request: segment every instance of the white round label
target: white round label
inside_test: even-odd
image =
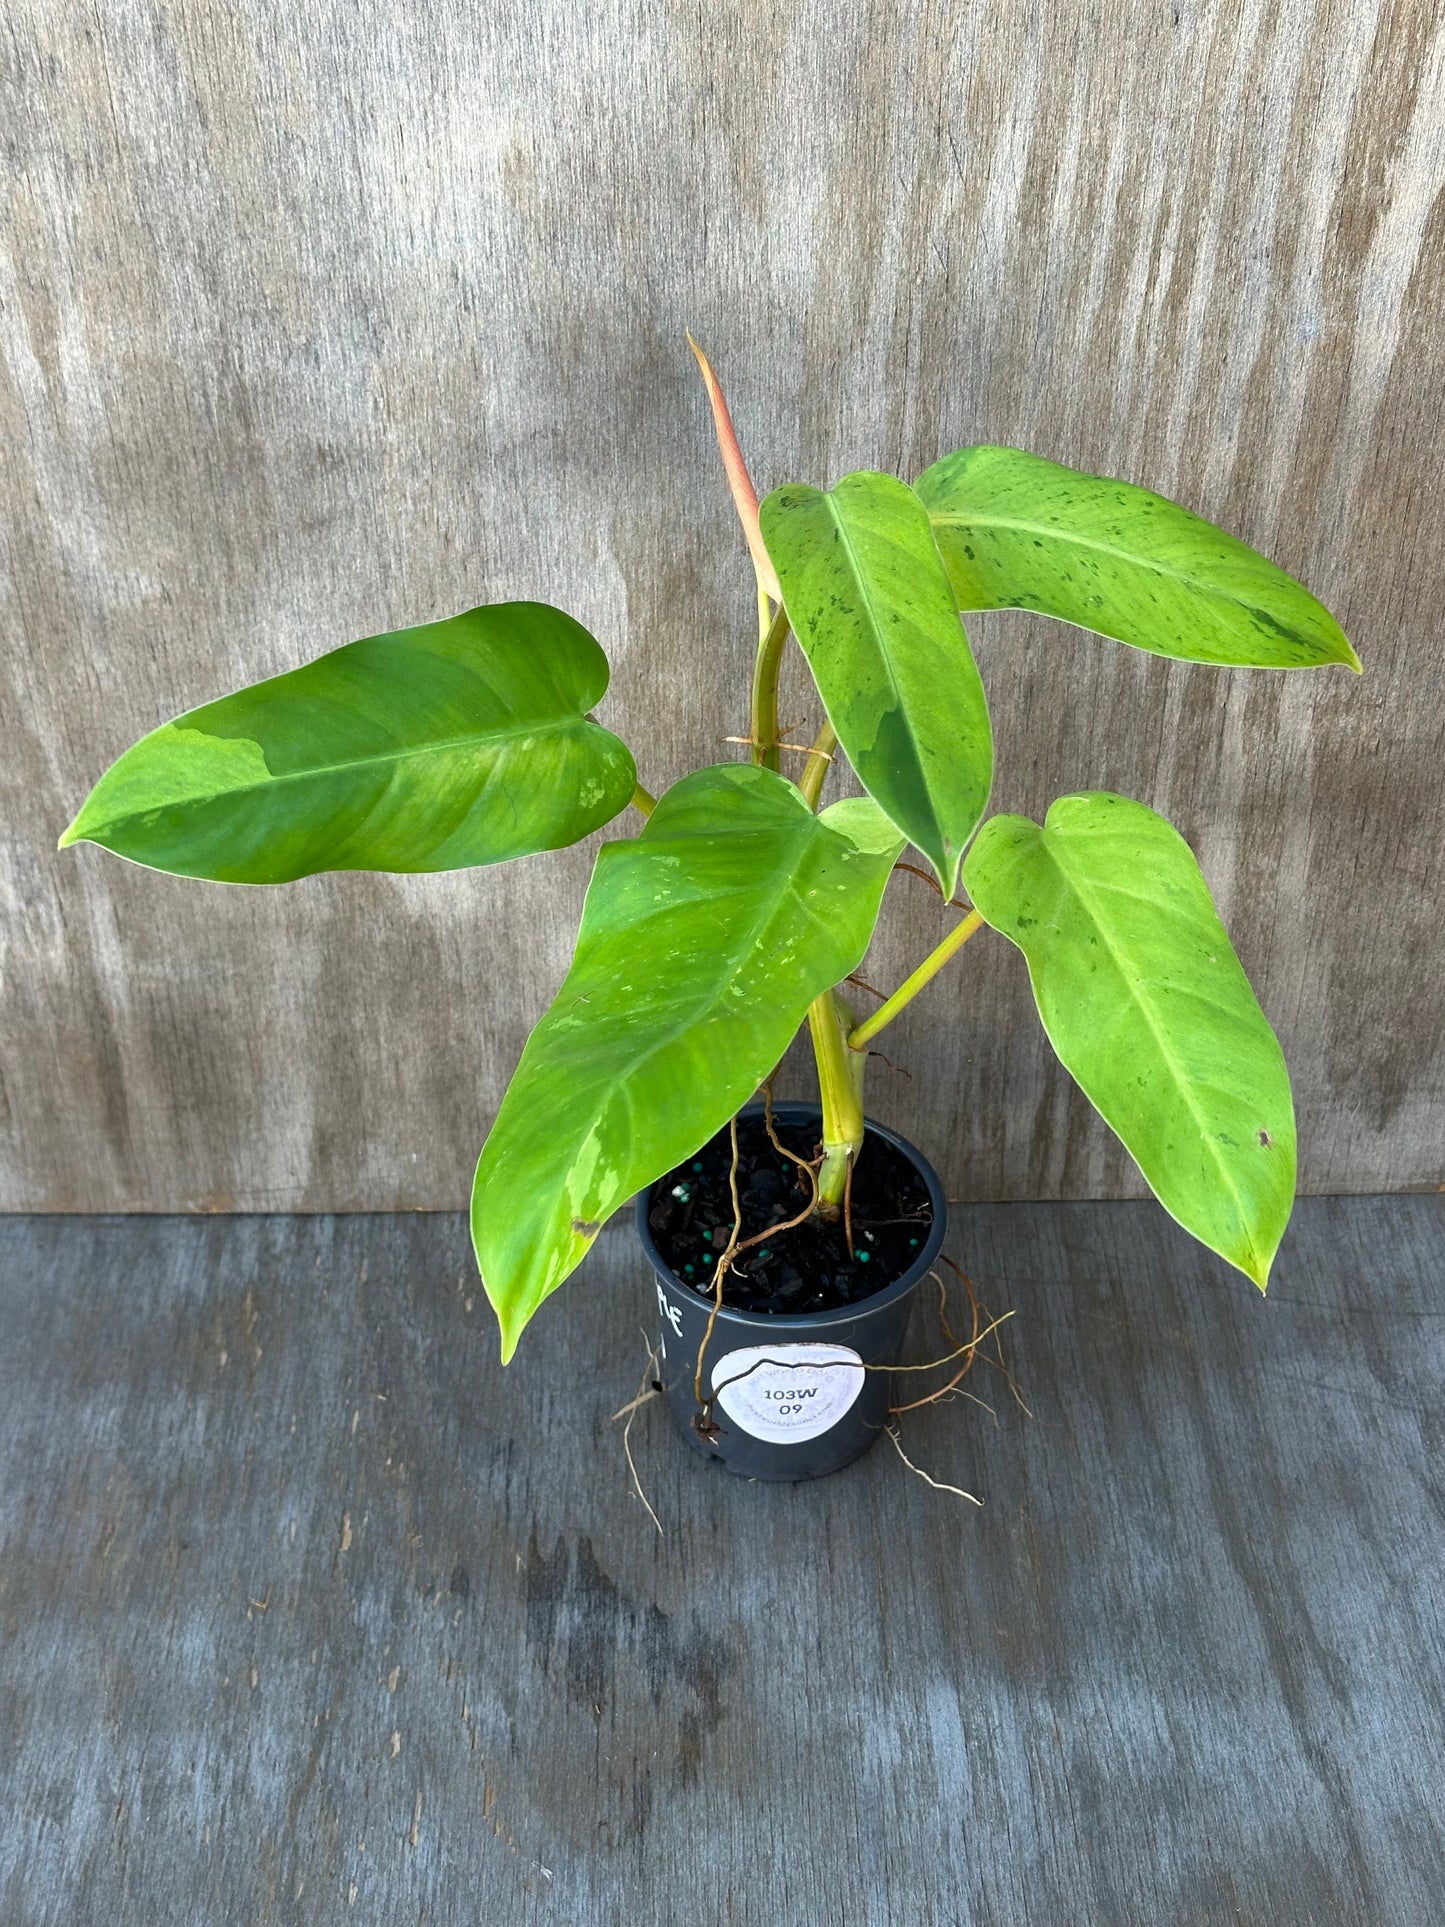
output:
[[[754,1437],[774,1443],[812,1439],[831,1428],[851,1409],[863,1387],[865,1374],[860,1355],[847,1347],[818,1343],[752,1347],[736,1350],[719,1359],[712,1369],[712,1387],[719,1406],[729,1419]]]

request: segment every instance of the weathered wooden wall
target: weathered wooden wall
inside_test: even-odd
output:
[[[518,593],[565,603],[605,641],[617,675],[606,709],[655,787],[718,755],[743,722],[751,597],[682,329],[701,335],[727,381],[760,484],[877,464],[909,474],[967,440],[1005,440],[1154,485],[1221,519],[1301,573],[1339,612],[1369,671],[1282,678],[1177,667],[1034,621],[975,625],[1001,737],[997,805],[1038,811],[1063,788],[1109,785],[1168,811],[1195,843],[1296,1070],[1306,1189],[1431,1186],[1443,1176],[1445,977],[1435,958],[1445,792],[1440,361],[1445,290],[1445,21],[1429,0],[1059,0],[1058,5],[800,0],[779,7],[448,0],[390,4],[13,0],[0,41],[3,226],[0,230],[0,516],[5,544],[3,1193],[12,1208],[454,1206],[522,1038],[562,973],[589,853],[431,880],[328,878],[270,893],[191,886],[53,843],[91,779],[122,746],[169,714],[348,638]],[[1131,1170],[1038,1042],[1018,960],[980,942],[893,1033],[873,1107],[942,1154],[954,1190],[1000,1197],[1130,1191]],[[939,931],[934,901],[907,880],[869,974],[891,980]]]

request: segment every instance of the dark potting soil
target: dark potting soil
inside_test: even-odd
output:
[[[888,1141],[869,1134],[854,1170],[851,1189],[852,1251],[841,1219],[831,1224],[816,1216],[737,1255],[724,1281],[723,1304],[740,1310],[799,1314],[838,1309],[871,1296],[899,1278],[915,1260],[932,1224],[932,1207],[924,1181],[907,1158]],[[734,1219],[729,1180],[731,1136],[726,1128],[696,1154],[653,1186],[648,1221],[657,1249],[680,1283],[711,1299],[716,1261],[728,1244]],[[807,1176],[772,1148],[762,1116],[739,1119],[738,1189],[744,1241],[798,1215],[811,1195]],[[801,1158],[812,1160],[819,1151],[815,1128],[774,1120],[779,1141]]]

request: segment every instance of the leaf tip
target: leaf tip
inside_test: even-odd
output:
[[[519,1306],[498,1304],[493,1300],[493,1309],[498,1322],[500,1362],[504,1368],[511,1363],[515,1355],[523,1332],[531,1315]],[[483,1285],[485,1290],[487,1281],[483,1277]]]
[[[942,838],[939,853],[926,852],[930,866],[933,870],[945,903],[949,903],[956,895],[963,864],[964,850],[950,838]]]
[[[1257,1288],[1261,1296],[1266,1296],[1271,1269],[1278,1248],[1277,1240],[1275,1246],[1267,1251],[1251,1248],[1247,1255],[1239,1264],[1239,1268]]]
[[[79,814],[65,829],[61,834],[56,845],[58,851],[69,847],[82,840],[83,836],[80,827],[81,818]]]

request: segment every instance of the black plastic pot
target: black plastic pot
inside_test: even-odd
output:
[[[916,1259],[902,1276],[870,1297],[839,1310],[792,1316],[721,1308],[704,1359],[704,1388],[713,1396],[705,1411],[695,1398],[696,1367],[713,1306],[690,1287],[681,1283],[657,1250],[648,1221],[654,1187],[638,1195],[636,1207],[638,1233],[654,1273],[662,1339],[662,1379],[675,1423],[692,1449],[741,1477],[792,1482],[822,1476],[848,1465],[874,1443],[887,1421],[893,1367],[898,1363],[918,1286],[935,1262],[946,1234],[946,1202],[935,1171],[910,1143],[884,1126],[868,1121],[868,1136],[887,1140],[911,1162],[927,1186],[934,1219]],[[778,1104],[773,1109],[777,1121],[818,1129],[818,1106]],[[758,1104],[742,1115],[762,1114]]]

